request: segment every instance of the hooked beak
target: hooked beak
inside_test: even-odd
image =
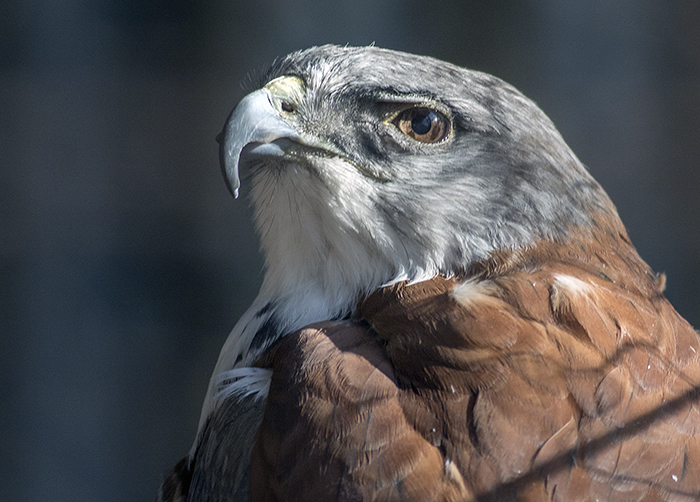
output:
[[[240,185],[239,172],[239,163],[242,150],[248,145],[252,145],[248,151],[252,154],[267,156],[284,156],[284,150],[280,145],[272,142],[279,139],[300,140],[298,133],[281,117],[281,112],[276,109],[273,95],[267,86],[245,96],[234,109],[228,118],[223,131],[217,138],[220,145],[219,152],[221,168],[228,188],[232,195],[237,198]]]

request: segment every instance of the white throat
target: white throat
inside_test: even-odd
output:
[[[357,188],[343,187],[349,194],[327,193],[330,189],[306,168],[288,164],[282,173],[277,169],[263,169],[252,181],[252,196],[255,207],[255,216],[266,266],[265,278],[257,298],[234,327],[222,349],[211,379],[201,414],[198,434],[192,454],[208,417],[225,398],[234,395],[254,395],[264,399],[269,383],[269,371],[251,367],[264,351],[277,339],[314,322],[336,319],[352,314],[360,297],[388,282],[408,278],[403,270],[398,270],[388,258],[395,254],[389,242],[384,249],[377,246],[377,237],[370,229],[376,224],[369,199],[357,199]],[[338,170],[349,167],[344,161],[324,159]],[[359,221],[346,219],[348,214],[361,215]],[[342,205],[353,204],[352,212]]]

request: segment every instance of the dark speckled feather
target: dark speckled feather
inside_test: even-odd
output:
[[[186,457],[167,474],[158,496],[155,502],[179,502],[194,501],[227,502],[231,501],[244,502],[249,500],[250,474],[250,458],[253,446],[253,440],[262,420],[265,405],[265,401],[251,397],[241,399],[230,398],[223,402],[210,417],[191,463]]]

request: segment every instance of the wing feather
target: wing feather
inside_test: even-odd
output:
[[[631,247],[613,250],[581,251],[585,259],[551,249],[533,251],[464,279],[439,277],[416,284],[399,283],[374,292],[359,305],[359,320],[315,324],[281,341],[263,363],[274,370],[266,412],[253,455],[253,500],[372,500],[413,501],[491,500],[566,501],[603,500],[638,501],[687,501],[700,499],[700,367],[698,334],[668,305],[652,275]]]

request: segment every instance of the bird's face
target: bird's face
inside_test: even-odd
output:
[[[563,240],[590,227],[600,212],[616,220],[615,209],[540,109],[511,86],[489,75],[462,69],[440,61],[377,48],[346,48],[327,46],[296,53],[274,63],[264,76],[261,88],[244,97],[228,119],[221,143],[221,164],[230,189],[237,195],[240,175],[249,186],[269,275],[297,283],[314,280],[368,290],[393,279],[418,279],[425,275],[453,274],[501,249],[514,249],[535,244],[540,239]]]

